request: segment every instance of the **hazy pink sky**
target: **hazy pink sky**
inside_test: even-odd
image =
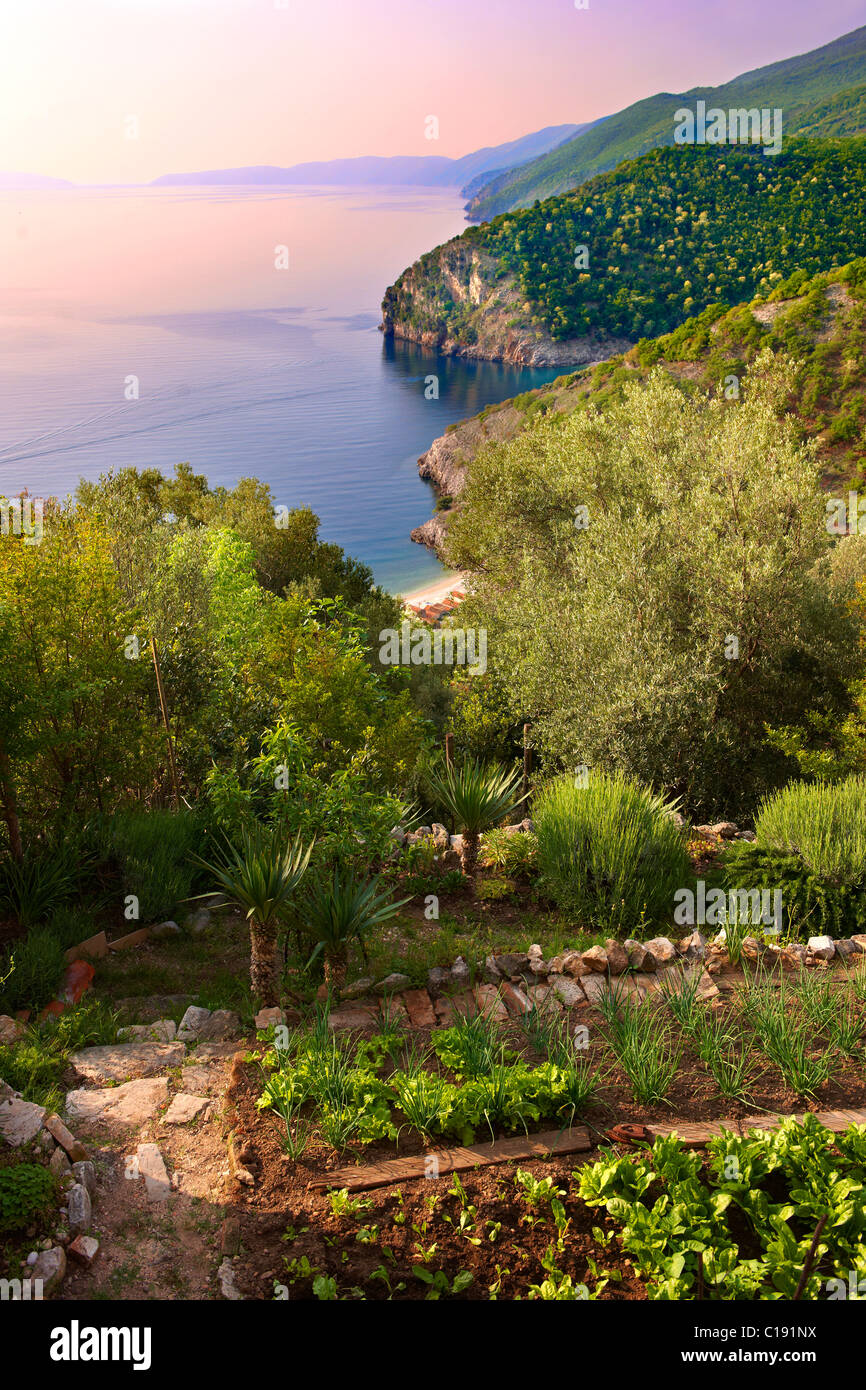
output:
[[[0,171],[29,171],[86,182],[140,182],[163,173],[249,164],[278,164],[362,154],[463,154],[549,125],[598,118],[650,93],[724,81],[738,73],[818,46],[866,22],[866,0],[629,0],[589,0],[589,10],[576,10],[574,0],[0,0]],[[426,116],[439,117],[440,139],[424,139]],[[138,139],[124,134],[128,116],[138,119]]]

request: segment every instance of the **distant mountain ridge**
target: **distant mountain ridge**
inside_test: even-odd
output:
[[[658,147],[673,144],[675,111],[685,103],[693,105],[700,98],[710,107],[781,107],[786,134],[797,132],[818,107],[823,107],[824,119],[812,133],[844,134],[862,127],[856,109],[845,130],[829,130],[833,97],[866,83],[866,25],[817,49],[747,72],[717,87],[695,87],[683,93],[655,93],[627,107],[518,168],[495,174],[485,185],[475,188],[466,210],[473,221],[489,220],[497,214],[532,205],[535,200],[571,191],[592,177]]]
[[[326,185],[357,187],[370,185],[448,187],[460,189],[497,170],[513,168],[547,153],[563,142],[588,129],[588,125],[568,124],[548,127],[502,145],[484,148],[457,159],[443,156],[362,156],[337,160],[308,162],[286,167],[272,166],[249,166],[164,175],[152,181],[151,186],[265,185]]]
[[[76,186],[69,181],[36,174],[11,172],[0,172],[0,189],[23,189],[58,188],[62,187],[71,188]]]

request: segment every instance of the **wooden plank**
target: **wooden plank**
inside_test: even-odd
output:
[[[66,962],[70,963],[83,957],[90,958],[101,958],[108,955],[109,947],[105,931],[103,930],[70,948],[65,953]]]
[[[561,1131],[548,1131],[527,1137],[523,1136],[484,1144],[440,1150],[371,1165],[361,1165],[335,1170],[315,1178],[307,1185],[313,1189],[339,1189],[360,1190],[425,1177],[432,1169],[437,1175],[512,1161],[588,1151],[592,1146],[588,1130],[581,1126]]]
[[[114,951],[130,948],[144,943],[150,936],[150,927],[142,927],[120,938],[114,939],[108,942],[109,950]]]
[[[772,1131],[778,1128],[784,1119],[795,1118],[801,1123],[805,1115],[801,1112],[792,1116],[776,1114],[752,1115],[740,1119],[728,1119],[702,1124],[681,1123],[659,1124],[647,1124],[645,1128],[652,1139],[676,1133],[688,1148],[703,1147],[710,1138],[718,1137],[724,1130],[743,1136],[753,1129]],[[841,1133],[854,1124],[866,1124],[866,1110],[846,1110],[815,1112],[815,1118],[826,1128],[834,1133]]]

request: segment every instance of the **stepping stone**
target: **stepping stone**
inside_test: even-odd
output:
[[[93,1082],[120,1081],[153,1076],[183,1062],[186,1050],[182,1042],[161,1043],[134,1042],[86,1048],[70,1055],[70,1065],[83,1077]]]
[[[210,1096],[220,1089],[226,1079],[226,1072],[223,1067],[212,1064],[189,1064],[183,1068],[181,1084],[185,1093],[199,1094]]]
[[[185,1124],[191,1122],[208,1107],[210,1103],[207,1097],[198,1096],[182,1092],[174,1095],[168,1110],[163,1117],[163,1124]]]
[[[70,1092],[66,1099],[66,1111],[73,1120],[93,1122],[106,1121],[119,1124],[138,1125],[153,1117],[161,1106],[168,1100],[168,1078],[156,1078],[135,1080],[116,1087],[97,1089],[81,1089]]]
[[[42,1127],[46,1112],[44,1107],[14,1097],[0,1103],[0,1136],[12,1147],[19,1147],[36,1137]]]
[[[412,1026],[416,1028],[434,1027],[436,1023],[436,1015],[427,991],[422,989],[406,991],[403,997]]]
[[[136,1154],[138,1175],[144,1178],[147,1199],[156,1203],[167,1200],[171,1193],[171,1183],[164,1161],[157,1145],[153,1143],[142,1143],[137,1146]]]

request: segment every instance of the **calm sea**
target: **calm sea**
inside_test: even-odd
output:
[[[253,475],[270,484],[276,504],[312,507],[322,519],[321,534],[371,566],[379,583],[397,593],[433,580],[442,570],[433,555],[408,540],[409,531],[429,516],[435,498],[417,474],[417,457],[448,424],[557,375],[484,363],[466,363],[385,341],[377,329],[382,292],[407,264],[465,227],[460,197],[437,191],[294,189],[100,189],[0,194],[0,492],[62,495],[113,466],[156,467],[168,473],[183,460],[215,484]],[[425,400],[425,377],[438,375],[439,399]]]

